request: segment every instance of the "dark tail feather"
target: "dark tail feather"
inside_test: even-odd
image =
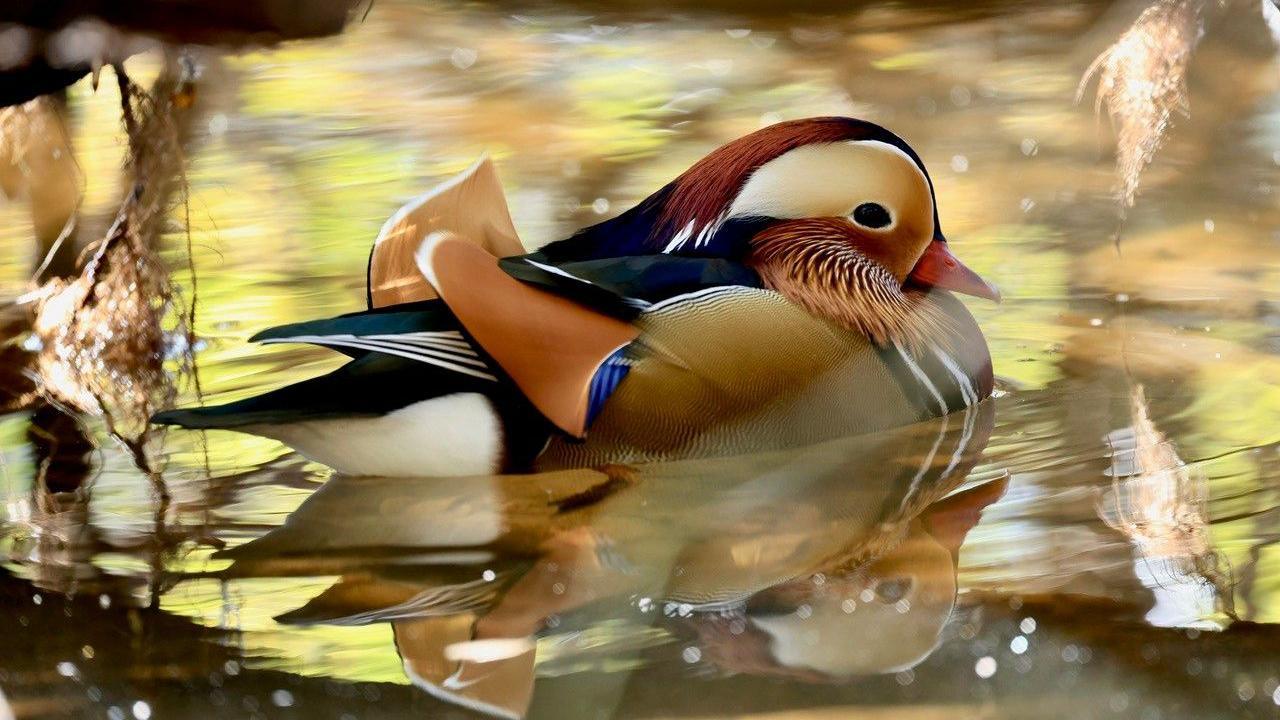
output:
[[[335,317],[288,324],[263,330],[250,337],[251,342],[292,340],[298,337],[309,337],[348,334],[357,336],[385,334],[395,334],[424,331],[461,330],[461,325],[440,300],[430,300],[347,314]]]
[[[181,408],[164,411],[154,414],[151,418],[151,423],[158,425],[174,426],[192,429],[208,429],[234,427],[235,423],[229,418],[218,412],[223,410],[229,406],[221,406],[210,408]]]
[[[201,408],[181,408],[159,412],[151,418],[153,423],[196,429],[233,429],[262,424],[282,424],[307,420],[380,416],[421,400],[458,392],[493,393],[496,388],[494,383],[410,360],[378,353],[370,353],[326,375],[310,379],[257,396],[228,404]]]
[[[283,424],[304,419],[322,419],[326,414],[308,411],[304,408],[281,406],[272,406],[270,394],[242,401],[216,406],[197,408],[178,408],[157,413],[150,418],[153,424],[183,427],[189,429],[235,429],[253,425]],[[371,414],[349,411],[340,414],[345,417]],[[333,417],[336,413],[328,413],[327,417]]]

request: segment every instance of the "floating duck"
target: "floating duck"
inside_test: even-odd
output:
[[[633,209],[531,254],[519,243],[493,165],[486,159],[402,208],[386,224],[373,246],[368,269],[367,311],[273,328],[252,338],[265,343],[311,343],[343,352],[353,360],[332,373],[229,405],[162,412],[153,421],[192,428],[233,430],[278,439],[318,462],[353,475],[452,476],[733,454],[794,446],[900,426],[972,406],[993,392],[991,361],[984,337],[971,316],[946,289],[996,300],[999,293],[952,255],[939,226],[931,180],[920,158],[899,136],[867,121],[832,116],[769,125],[717,149]]]

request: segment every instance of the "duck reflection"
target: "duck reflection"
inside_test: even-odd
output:
[[[741,457],[550,472],[535,475],[416,480],[336,477],[301,505],[281,528],[223,555],[234,559],[229,576],[339,574],[340,580],[304,606],[278,617],[283,623],[345,625],[389,622],[407,675],[416,685],[442,700],[498,716],[523,717],[531,704],[538,665],[575,659],[586,662],[603,643],[618,651],[680,645],[684,660],[724,671],[823,683],[911,668],[934,650],[955,602],[957,551],[984,507],[1003,493],[1003,481],[963,484],[986,445],[995,416],[989,400],[960,413],[885,433],[847,438],[808,447]]]

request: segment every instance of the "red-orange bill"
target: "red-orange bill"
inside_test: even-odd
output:
[[[908,277],[909,281],[919,286],[940,288],[1000,302],[1001,298],[1000,292],[952,254],[945,243],[939,240],[933,240]]]

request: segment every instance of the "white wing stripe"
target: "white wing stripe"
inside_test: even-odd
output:
[[[451,341],[464,341],[461,331],[418,331],[420,332],[398,333],[393,333],[382,335],[365,335],[365,337],[405,337],[446,340]]]
[[[361,342],[383,348],[396,348],[440,357],[482,367],[488,366],[480,360],[473,348],[469,345],[439,344],[434,340],[427,338],[416,338],[406,335],[382,335],[356,336],[347,334],[324,336],[295,336],[287,338],[274,338],[263,342],[303,342],[322,345],[340,342]]]
[[[435,357],[487,369],[487,364],[473,355],[467,356],[458,354],[446,349],[425,347],[409,344],[402,344],[391,342],[370,340],[363,338],[353,338],[376,348],[395,349],[417,353],[427,356]]]
[[[473,350],[469,348],[462,352],[452,347],[440,346],[423,346],[413,342],[399,343],[397,336],[382,336],[396,338],[396,340],[387,340],[375,339],[375,336],[355,336],[347,334],[326,336],[297,336],[290,338],[271,339],[272,342],[287,341],[304,342],[323,345],[328,344],[360,342],[381,349],[396,349],[433,356],[486,368],[487,364],[480,360]]]
[[[418,332],[375,334],[357,336],[375,339],[398,340],[417,340],[435,343],[450,344],[471,348],[470,344],[459,331],[422,331]]]
[[[288,338],[276,338],[264,340],[262,344],[270,344],[286,342],[300,342],[370,350],[430,364],[474,377],[496,382],[497,378],[491,374],[439,359],[402,349],[380,347],[353,338],[349,340],[343,339],[336,339],[331,336],[297,336]]]
[[[591,281],[575,276],[568,272],[558,267],[545,264],[526,258],[524,262],[550,273],[568,278],[590,285],[595,285]]]
[[[446,350],[455,350],[460,353],[472,356],[476,356],[474,349],[467,341],[436,338],[423,338],[410,335],[378,335],[356,336],[363,339],[385,341],[401,344],[423,345],[429,347],[434,347]]]
[[[397,333],[396,336],[421,337],[439,337],[459,339],[463,337],[462,332],[458,330],[443,330],[441,331],[418,331],[406,333]]]

